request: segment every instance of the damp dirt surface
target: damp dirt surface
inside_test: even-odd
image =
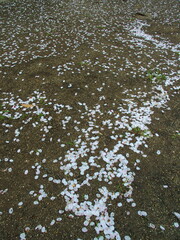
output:
[[[180,182],[179,176],[180,168],[179,157],[180,135],[179,64],[180,49],[179,40],[179,0],[114,1],[106,0],[100,1],[82,0],[66,1],[55,0],[37,1],[33,0],[7,1],[2,0],[0,4],[1,45],[0,64],[0,120],[1,124],[0,153],[0,239],[5,240],[105,240],[109,239],[138,240],[180,240],[179,228],[180,220],[179,196]]]

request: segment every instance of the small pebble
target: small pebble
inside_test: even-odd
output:
[[[87,232],[87,228],[83,227],[82,230],[82,232]]]
[[[141,216],[142,216],[146,217],[147,215],[148,214],[144,211],[138,211],[138,215]]]
[[[155,229],[155,225],[151,223],[150,222],[149,227]]]
[[[160,229],[164,231],[166,229],[161,225],[160,224]]]
[[[13,208],[10,208],[9,210],[9,214],[12,214],[13,212]]]
[[[52,220],[50,224],[51,226],[55,224],[55,220]]]
[[[176,212],[173,212],[173,213],[178,219],[179,221],[180,219],[180,214]]]
[[[122,206],[122,203],[118,203],[117,206],[120,207]]]
[[[26,238],[26,234],[25,233],[21,233],[20,235],[20,239],[23,240],[27,239]]]
[[[42,227],[41,232],[43,233],[47,232],[46,228],[44,227]]]
[[[159,151],[158,149],[156,153],[158,154],[156,155],[158,155],[162,154],[161,153],[160,149]]]
[[[179,223],[178,222],[174,222],[174,227],[178,228],[179,227]]]
[[[124,240],[131,240],[130,236],[126,236],[125,235]]]

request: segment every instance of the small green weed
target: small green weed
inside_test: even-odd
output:
[[[40,114],[35,114],[32,116],[32,120],[35,121],[40,121],[41,117],[45,115],[42,113],[38,113]]]
[[[146,137],[150,136],[149,131],[148,130],[144,130],[139,127],[134,127],[136,128],[132,128],[132,133],[133,133],[137,136],[142,136]]]
[[[148,72],[147,70],[146,77],[147,75],[147,80],[148,80],[152,83],[161,83],[165,81],[166,80],[166,76],[163,74],[162,74],[160,70],[149,70]]]
[[[119,183],[116,187],[116,191],[120,192],[120,193],[124,194],[128,191],[128,187],[126,185],[125,187],[123,183]]]
[[[9,110],[2,110],[3,113],[11,112]]]
[[[21,119],[23,120],[27,118],[28,116],[28,114],[24,113],[21,115]]]
[[[7,118],[7,117],[1,114],[0,115],[0,120],[8,119]]]
[[[175,139],[179,139],[180,137],[180,132],[177,132],[171,136],[173,137],[171,138]]]
[[[41,113],[36,116],[42,117],[40,116],[44,116],[44,114],[42,113]]]
[[[69,142],[65,142],[64,144],[72,146],[76,145],[75,144],[73,141],[67,141]]]
[[[36,115],[36,120],[39,121],[40,121],[41,117],[45,116],[44,115],[43,113],[38,113],[40,114]]]
[[[13,119],[13,117],[11,116],[7,116],[3,113],[9,113],[9,110],[2,110],[0,114],[0,120],[2,121],[8,119]]]
[[[45,99],[44,98],[40,98],[39,100],[39,104],[44,104],[45,103]]]
[[[122,135],[122,138],[124,138],[126,137],[126,133],[124,133],[126,132],[122,133],[121,137]]]
[[[101,29],[105,29],[107,27],[103,26],[97,26],[97,28]]]

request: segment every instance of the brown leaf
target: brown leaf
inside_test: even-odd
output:
[[[28,104],[22,104],[20,105],[26,108],[31,108],[35,106],[36,105]]]

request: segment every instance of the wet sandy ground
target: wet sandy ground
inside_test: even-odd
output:
[[[77,239],[115,239],[174,240],[179,239],[179,130],[179,50],[179,18],[178,1],[124,1],[110,1],[4,1],[0,3],[1,39],[0,88],[1,92],[0,119],[1,123],[0,170],[0,235],[2,240],[11,239],[60,239],[64,240]]]

